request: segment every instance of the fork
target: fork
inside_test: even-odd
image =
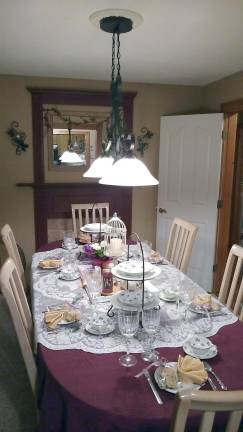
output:
[[[139,378],[147,371],[152,367],[155,366],[157,367],[164,364],[165,362],[166,364],[166,360],[162,358],[159,359],[150,364],[145,368],[140,371],[140,372],[133,377],[138,378]]]
[[[213,375],[220,386],[220,387],[222,390],[226,390],[228,389],[227,387],[217,375],[214,371],[211,366],[208,362],[204,361],[204,366],[207,372],[209,372]]]

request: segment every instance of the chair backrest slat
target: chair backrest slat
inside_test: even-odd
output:
[[[106,223],[109,219],[109,203],[97,203],[93,204],[72,204],[71,207],[72,211],[73,229],[76,238],[79,234],[80,227],[84,225],[92,222],[93,223],[97,222],[100,219],[102,223]],[[97,211],[99,215],[97,218]]]
[[[169,237],[165,254],[165,258],[167,259],[179,269],[186,273],[188,266],[191,255],[194,242],[198,228],[194,225],[184,220],[176,217],[173,221],[170,231]]]
[[[226,392],[218,391],[213,392],[211,391],[198,391],[194,390],[188,391],[188,390],[177,395],[175,403],[174,411],[170,428],[170,432],[184,432],[189,412],[189,411],[194,410],[202,412],[199,430],[199,432],[211,432],[214,425],[215,412],[228,412],[228,420],[226,428],[223,432],[238,432],[242,416],[243,408],[243,390],[230,391]]]
[[[31,317],[27,301],[22,301],[25,295],[23,286],[14,262],[11,258],[8,258],[3,265],[0,272],[0,281],[2,293],[8,306],[18,340],[29,378],[31,386],[34,393],[36,386],[36,379],[37,373],[34,358],[31,347],[31,341],[32,321],[30,324]],[[29,313],[29,316],[26,316],[26,309]],[[20,297],[22,292],[22,298]]]
[[[227,305],[236,315],[240,315],[240,319],[243,320],[242,304],[243,298],[243,277],[242,279],[243,272],[243,247],[237,245],[233,245],[229,253],[223,277],[218,297],[221,302]]]
[[[1,232],[1,234],[3,242],[6,248],[8,254],[13,260],[14,261],[22,281],[24,286],[25,291],[27,287],[25,276],[24,269],[21,259],[16,241],[13,232],[11,228],[8,224],[6,224],[2,227]]]

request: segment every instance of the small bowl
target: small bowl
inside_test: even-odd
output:
[[[196,354],[202,356],[211,349],[213,345],[211,341],[207,338],[203,336],[193,336],[189,341],[189,343],[195,353]]]

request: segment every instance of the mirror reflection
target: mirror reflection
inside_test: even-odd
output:
[[[92,111],[81,109],[86,107],[51,106],[47,105],[44,108],[44,136],[46,136],[46,140],[48,152],[48,170],[54,170],[77,169],[77,165],[85,170],[88,169],[91,164],[101,152],[102,143],[105,139],[110,118],[110,107],[93,107]],[[80,162],[75,166],[65,166],[60,159],[65,151],[71,150],[78,154]]]

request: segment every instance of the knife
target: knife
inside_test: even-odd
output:
[[[144,370],[144,375],[148,382],[150,386],[158,404],[163,405],[163,402],[154,384],[148,371],[146,370]]]
[[[82,283],[82,287],[85,291],[88,297],[90,304],[93,304],[93,301],[90,293],[88,287],[87,283],[83,277],[81,273],[80,275],[81,283]]]

